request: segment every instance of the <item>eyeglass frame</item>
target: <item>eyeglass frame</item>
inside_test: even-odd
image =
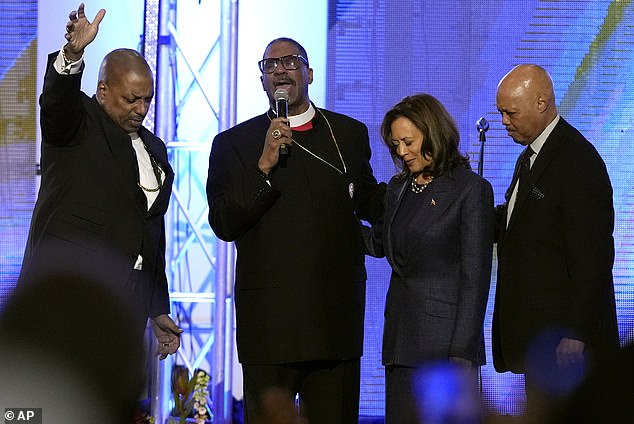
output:
[[[309,63],[305,57],[300,54],[292,54],[290,55],[286,55],[281,57],[273,58],[266,58],[259,61],[258,64],[259,70],[264,74],[270,74],[274,72],[280,64],[286,71],[301,69],[298,67],[293,69],[289,69],[284,65],[283,60],[287,58],[293,57],[298,59],[305,64],[308,69]],[[263,68],[264,62],[268,60],[274,60],[274,69],[270,72],[265,72]]]

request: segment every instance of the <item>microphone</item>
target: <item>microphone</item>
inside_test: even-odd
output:
[[[476,123],[476,127],[480,135],[480,141],[483,142],[485,141],[485,135],[484,135],[489,128],[489,124],[487,120],[483,117],[481,117]]]
[[[487,120],[482,116],[476,123],[476,128],[479,133],[480,149],[478,165],[478,173],[481,177],[483,174],[483,170],[484,148],[484,144],[486,140],[485,132],[489,130],[489,124]]]
[[[287,90],[283,89],[277,89],[274,93],[274,97],[276,113],[278,117],[288,118],[288,103],[289,95]],[[279,150],[279,155],[283,157],[287,157],[290,153],[290,147],[286,144],[281,144]]]

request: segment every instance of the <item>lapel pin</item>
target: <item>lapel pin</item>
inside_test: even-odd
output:
[[[431,201],[431,205],[434,206],[436,205],[436,203],[435,199],[432,198]]]

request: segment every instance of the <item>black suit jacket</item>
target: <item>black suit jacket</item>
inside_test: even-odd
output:
[[[210,207],[209,222],[216,235],[223,240],[236,242],[237,253],[235,295],[237,322],[237,345],[240,362],[250,364],[266,364],[321,360],[336,360],[359,357],[362,353],[366,273],[359,218],[373,220],[382,212],[382,195],[372,174],[367,128],[361,123],[346,116],[320,109],[330,124],[348,171],[344,175],[293,144],[288,161],[273,170],[270,187],[256,169],[270,121],[265,113],[217,135],[213,143],[210,157],[207,193]],[[342,166],[327,124],[318,111],[310,131],[292,133],[295,139],[341,170]]]
[[[546,141],[531,168],[528,184],[523,184],[506,229],[506,205],[499,209],[498,269],[497,286],[493,324],[493,355],[495,368],[499,371],[525,372],[525,355],[536,337],[546,331],[554,335],[552,351],[560,338],[567,337],[584,341],[590,357],[613,353],[618,349],[618,341],[612,271],[614,257],[612,188],[605,165],[595,148],[574,128],[561,118]]]
[[[22,284],[40,281],[54,274],[72,275],[102,284],[129,298],[132,288],[125,287],[138,255],[143,255],[143,271],[155,284],[133,302],[145,318],[169,312],[169,300],[165,270],[165,244],[164,215],[167,209],[173,180],[173,171],[169,164],[164,143],[143,127],[139,131],[140,136],[165,173],[165,180],[156,200],[148,212],[146,198],[137,183],[136,161],[129,136],[106,115],[94,97],[90,98],[80,91],[82,74],[60,75],[53,67],[57,52],[49,56],[42,95],[40,99],[41,111],[42,149],[41,161],[42,171],[41,185],[33,215],[20,278]]]
[[[454,170],[434,180],[423,193],[417,195],[416,200],[424,199],[424,203],[403,201],[405,192],[409,191],[411,179],[396,175],[389,183],[385,199],[385,219],[364,234],[369,255],[380,257],[386,256],[392,270],[385,308],[382,356],[384,365],[418,366],[429,360],[446,359],[451,356],[467,359],[478,365],[485,364],[483,326],[490,283],[494,225],[493,214],[493,192],[489,182],[461,165]],[[393,224],[398,212],[404,208],[416,210],[413,218],[406,226],[408,232],[397,236],[406,239],[405,243],[396,244]],[[397,250],[400,245],[406,245],[406,251]]]

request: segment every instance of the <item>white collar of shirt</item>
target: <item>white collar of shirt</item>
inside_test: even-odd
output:
[[[554,128],[560,120],[560,115],[557,115],[553,120],[532,143],[528,144],[535,153],[531,156],[530,161],[531,168],[541,149],[552,132]],[[506,222],[508,226],[510,219],[511,215],[514,209],[516,199],[519,185],[516,181],[507,209],[507,220]]]
[[[294,128],[294,127],[298,127],[304,125],[312,120],[316,113],[315,109],[310,102],[308,109],[304,112],[298,115],[290,116],[288,118],[290,122],[290,126]]]
[[[541,149],[552,132],[554,128],[560,120],[560,115],[557,115],[553,120],[534,141],[529,145],[535,153],[530,159],[531,161],[531,166],[532,166]]]

